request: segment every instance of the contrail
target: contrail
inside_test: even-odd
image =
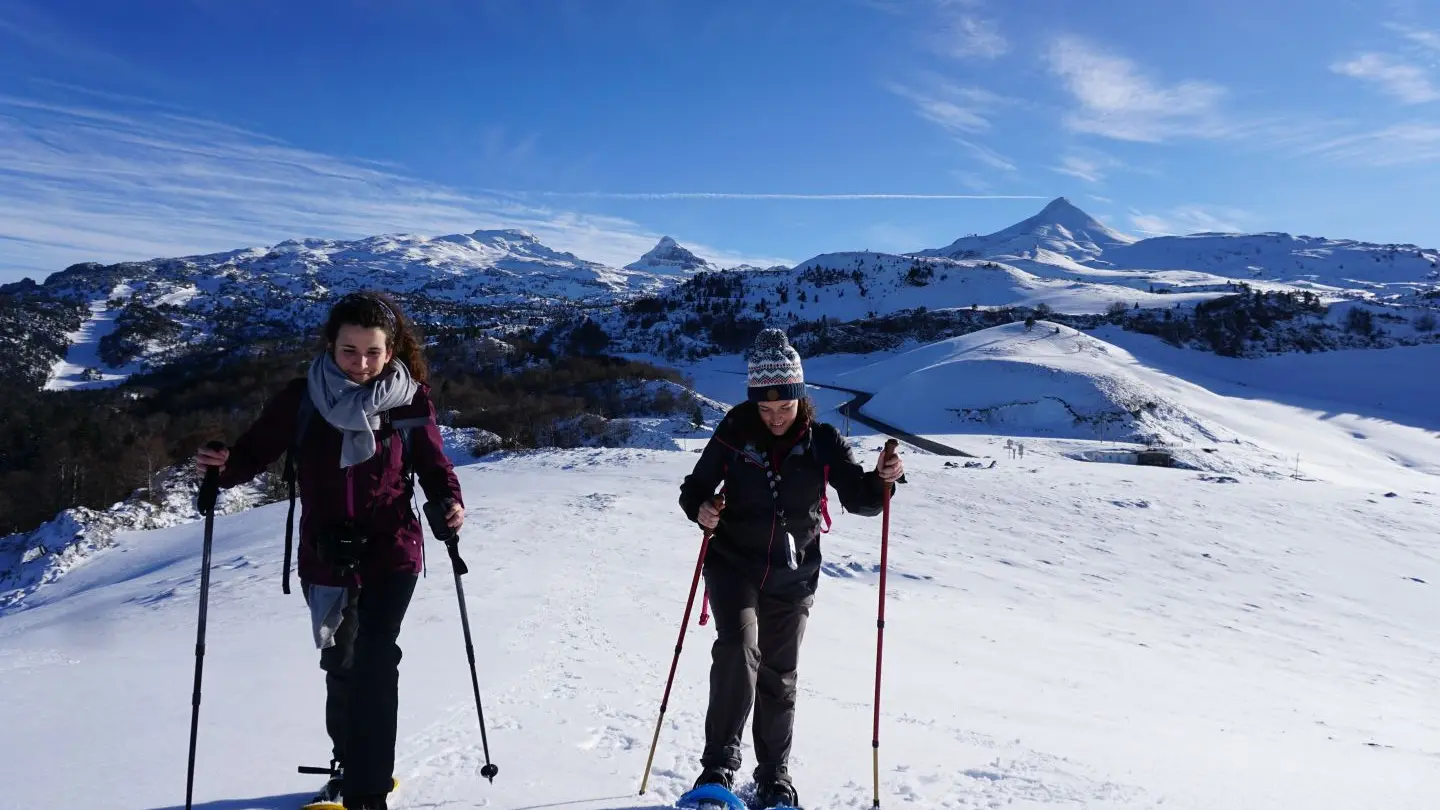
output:
[[[1040,195],[987,195],[887,193],[742,193],[720,192],[675,192],[525,191],[486,189],[487,193],[518,196],[540,196],[640,200],[719,199],[762,200],[772,199],[783,200],[993,200],[1048,199]]]

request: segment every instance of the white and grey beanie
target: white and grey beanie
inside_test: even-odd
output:
[[[748,398],[752,401],[796,400],[805,397],[805,389],[802,364],[799,354],[790,344],[784,330],[768,327],[759,333],[749,355],[747,368]]]

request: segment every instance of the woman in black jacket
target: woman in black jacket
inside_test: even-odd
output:
[[[793,738],[798,656],[821,565],[820,534],[828,529],[827,485],[835,488],[846,511],[867,517],[881,514],[885,490],[903,477],[903,465],[897,454],[882,454],[873,471],[864,470],[834,426],[816,421],[814,407],[805,395],[802,363],[781,329],[766,329],[758,336],[748,361],[747,401],[733,408],[718,426],[691,474],[682,482],[679,502],[688,518],[713,532],[703,569],[718,637],[713,647],[703,769],[695,785],[718,784],[733,790],[735,773],[741,766],[740,737],[753,704],[753,740],[757,761],[754,773],[759,806],[798,805],[798,795],[786,768]],[[715,489],[723,483],[723,502]]]

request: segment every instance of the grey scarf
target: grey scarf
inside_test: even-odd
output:
[[[405,364],[392,359],[386,371],[372,381],[362,385],[351,381],[337,365],[329,352],[315,358],[309,370],[307,388],[312,402],[319,413],[343,434],[340,467],[345,468],[365,461],[375,454],[376,446],[374,430],[380,427],[379,413],[411,402],[418,387]]]

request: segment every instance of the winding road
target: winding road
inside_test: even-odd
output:
[[[845,387],[806,381],[805,385],[812,387],[851,393],[854,397],[838,407],[839,412],[861,424],[898,439],[915,447],[937,455],[976,458],[974,454],[919,436],[864,414],[860,410],[875,394]],[[744,376],[743,372],[726,371],[725,373]]]
[[[898,439],[920,449],[942,456],[977,457],[968,452],[919,436],[863,414],[860,409],[875,395],[871,393],[827,384],[806,381],[806,385],[818,388],[840,391],[854,395],[852,399],[839,406],[839,412],[857,422]]]

